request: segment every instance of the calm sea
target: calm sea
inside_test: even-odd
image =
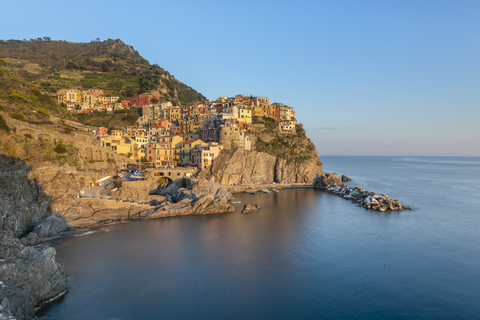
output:
[[[241,194],[242,205],[237,205],[237,212],[219,215],[178,217],[146,221],[138,221],[100,228],[53,242],[58,260],[65,263],[71,289],[65,297],[41,312],[40,319],[480,319],[480,158],[466,157],[340,157],[326,156],[322,159],[325,171],[348,175],[353,180],[347,184],[383,193],[412,207],[413,211],[379,213],[360,208],[339,197],[316,190],[287,189],[275,194]],[[245,203],[258,204],[263,208],[255,213],[241,214],[240,209]]]

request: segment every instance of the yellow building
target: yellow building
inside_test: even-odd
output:
[[[205,169],[212,164],[214,159],[218,156],[220,152],[223,148],[223,146],[217,144],[219,143],[212,142],[208,146],[204,145],[198,148],[193,149],[192,152],[193,163],[200,169]]]
[[[182,161],[181,156],[183,137],[179,135],[171,135],[157,138],[158,142],[148,142],[146,150],[146,160],[156,167],[167,166],[176,166],[180,165]]]
[[[112,147],[115,152],[119,154],[122,154],[127,156],[131,159],[134,160],[134,147],[136,147],[137,146],[130,143],[122,143]]]
[[[238,115],[239,113],[238,119],[239,127],[244,129],[248,131],[248,132],[252,131],[252,112],[251,108],[244,106],[242,106],[238,108]]]
[[[63,89],[57,91],[57,102],[60,103],[66,103],[67,101],[67,91],[69,90]]]

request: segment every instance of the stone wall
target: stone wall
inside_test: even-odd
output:
[[[126,164],[130,161],[126,156],[115,153],[111,148],[106,147],[102,147],[100,141],[96,139],[93,135],[82,132],[73,132],[69,134],[63,133],[57,130],[56,128],[42,125],[37,125],[24,122],[9,118],[6,119],[7,124],[14,134],[23,135],[29,134],[35,140],[39,139],[46,140],[57,143],[61,141],[65,144],[74,146],[78,151],[79,155],[88,161],[93,160],[99,161],[114,160],[122,164]]]

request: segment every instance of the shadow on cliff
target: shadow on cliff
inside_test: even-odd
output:
[[[47,237],[56,236],[67,228],[65,219],[52,212],[50,208],[51,197],[46,194],[43,187],[37,180],[28,177],[33,168],[20,159],[0,154],[0,278],[2,282],[0,288],[0,319],[3,315],[8,319],[31,319],[35,317],[35,308],[66,293],[68,289],[64,267],[55,261],[55,250],[49,246],[31,247],[25,247],[25,245],[34,245],[44,242]]]
[[[15,237],[20,238],[23,244],[32,245],[44,242],[46,237],[57,236],[62,232],[67,230],[67,223],[66,219],[59,215],[54,213],[50,208],[52,197],[46,194],[43,187],[37,179],[27,177],[33,169],[26,162],[18,158],[11,157],[4,155],[0,155],[0,230],[5,231],[12,231]]]

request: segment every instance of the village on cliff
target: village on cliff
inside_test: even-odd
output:
[[[97,136],[103,147],[108,148],[115,152],[126,156],[139,166],[155,168],[185,166],[195,166],[201,169],[207,168],[223,149],[241,148],[247,150],[253,150],[255,145],[253,132],[257,122],[272,121],[277,125],[278,134],[289,136],[295,134],[297,124],[294,109],[281,103],[270,103],[269,98],[238,95],[230,98],[220,97],[214,101],[200,102],[182,107],[176,106],[157,95],[147,93],[136,95],[127,100],[119,101],[119,97],[104,96],[102,90],[96,89],[85,90],[71,89],[65,89],[57,91],[57,102],[66,108],[71,113],[113,112],[124,109],[137,109],[139,117],[134,125],[112,130],[102,127],[82,128]]]

